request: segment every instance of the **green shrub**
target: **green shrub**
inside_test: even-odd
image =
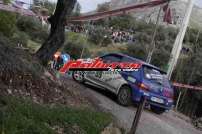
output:
[[[28,100],[22,99],[18,99],[11,97],[2,97],[1,95],[0,100],[0,133],[11,134],[56,134],[58,129],[54,130],[53,127],[63,128],[60,130],[64,130],[64,133],[71,134],[73,130],[73,126],[77,126],[82,134],[99,134],[105,126],[107,126],[112,120],[110,115],[105,113],[98,112],[88,109],[78,109],[70,108],[63,106],[52,106],[36,104]]]
[[[123,53],[125,53],[136,58],[138,58],[144,60],[145,60],[147,55],[145,45],[141,44],[141,43],[136,41],[136,43],[133,43],[127,44],[127,50]]]
[[[18,42],[20,45],[21,43],[23,47],[27,47],[27,42],[28,44],[29,36],[24,32],[18,31],[15,33],[14,34],[12,38],[13,43],[17,46]]]
[[[104,27],[97,27],[93,29],[92,29],[89,34],[88,40],[93,43],[99,46],[103,46],[103,45],[107,46],[110,42],[111,44],[110,37],[109,32],[108,32],[104,29],[102,28]]]
[[[13,45],[13,44],[9,38],[5,36],[1,33],[0,34],[0,43],[2,44]]]
[[[4,36],[11,37],[13,34],[16,28],[15,23],[16,25],[16,15],[13,13],[4,11],[0,11],[0,31]]]
[[[153,56],[152,54],[152,59],[151,64],[155,65],[156,66],[161,68],[166,71],[166,68],[169,61],[170,55],[169,51],[168,51],[164,49],[156,49],[154,52]],[[160,57],[162,58],[159,58]]]
[[[63,48],[62,48],[64,52],[68,53],[69,55],[70,53],[71,58],[76,59],[80,58],[80,57],[82,53],[83,47],[84,49],[82,58],[86,58],[90,56],[90,53],[89,46],[90,48],[89,44],[90,45],[88,41],[87,42],[87,37],[85,35],[71,32],[70,32],[66,34],[67,38],[67,41],[65,43]]]
[[[107,37],[103,39],[102,45],[103,47],[107,47],[108,45],[112,44],[112,42],[111,38],[107,36]]]
[[[11,0],[3,0],[4,4],[6,4],[10,3]]]
[[[82,58],[88,58],[90,56],[90,52],[88,46],[87,48],[86,44],[81,44],[74,42],[69,42],[65,44],[63,51],[66,53],[70,54],[71,58],[75,59],[79,59],[82,53],[83,50],[83,52]]]
[[[36,18],[24,16],[20,16],[17,20],[17,25],[18,29],[22,31],[27,32],[33,31],[38,29],[41,28],[41,24],[40,23]]]
[[[36,41],[40,42],[38,41],[43,42],[48,36],[48,34],[47,29],[45,29],[37,18],[30,17],[20,16],[17,21],[17,25],[16,23],[18,29],[21,31],[25,32],[26,33],[30,36],[32,40]]]
[[[135,20],[132,16],[128,15],[124,15],[117,17],[113,17],[113,18],[108,21],[110,22],[108,22],[110,27],[112,27],[116,29],[120,29],[125,30],[126,28],[126,30],[130,29],[133,25],[133,21],[135,21]]]

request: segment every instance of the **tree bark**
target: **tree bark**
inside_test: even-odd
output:
[[[51,25],[51,28],[50,33],[48,39],[42,44],[41,48],[37,51],[35,55],[40,59],[43,65],[47,65],[48,62],[57,50],[64,44],[65,38],[65,26],[67,17],[71,15],[73,9],[76,2],[76,0],[58,0],[56,7],[55,13],[48,19]]]

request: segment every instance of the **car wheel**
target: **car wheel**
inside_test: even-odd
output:
[[[72,74],[73,79],[78,82],[81,83],[85,82],[84,81],[84,75],[83,71],[74,71]]]
[[[130,87],[126,86],[125,86],[121,87],[121,88],[119,92],[117,97],[119,104],[123,105],[124,106],[129,106],[131,104],[132,100],[132,96]]]
[[[163,114],[166,110],[163,108],[158,107],[154,106],[151,105],[151,111],[157,114]]]

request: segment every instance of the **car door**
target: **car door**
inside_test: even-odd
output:
[[[123,82],[121,82],[123,79],[120,73],[121,72],[115,71],[103,71],[102,74],[102,76],[100,80],[102,81],[107,88],[108,89],[113,92],[116,93],[117,93],[118,89],[121,86],[119,85]],[[114,54],[108,56],[102,57],[103,62],[107,63],[118,62],[120,63],[122,58],[122,56]]]
[[[97,85],[98,85],[105,88],[110,90],[110,91],[114,92],[117,84],[117,81],[112,80],[115,79],[117,76],[118,74],[119,76],[121,75],[116,72],[108,71],[95,71],[87,73],[86,78]],[[121,58],[122,57],[114,54],[110,54],[108,55],[107,55],[100,57],[103,61],[105,63],[120,62]]]

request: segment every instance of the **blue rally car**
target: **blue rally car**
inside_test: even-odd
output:
[[[139,102],[143,96],[145,96],[150,107],[153,112],[160,114],[166,111],[166,110],[170,110],[173,104],[173,96],[174,92],[169,81],[166,77],[166,73],[162,71],[158,68],[154,66],[144,62],[140,60],[123,54],[111,53],[100,57],[104,63],[117,62],[125,62],[140,63],[142,64],[141,68],[137,70],[132,72],[128,71],[124,72],[124,71],[120,72],[98,71],[90,72],[74,71],[73,73],[73,77],[76,81],[80,82],[84,82],[102,89],[108,90],[112,92],[117,95],[117,99],[120,104],[126,106],[130,105],[132,101],[133,102]]]

